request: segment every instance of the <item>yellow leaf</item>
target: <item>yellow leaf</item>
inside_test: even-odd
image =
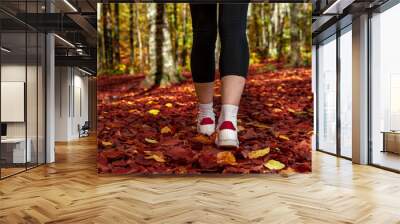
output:
[[[102,141],[102,145],[105,147],[111,146],[114,144],[112,142]]]
[[[159,114],[160,111],[156,109],[152,109],[147,112],[155,116]]]
[[[247,124],[263,129],[268,128],[270,127],[266,125],[255,121],[256,122],[251,122]]]
[[[172,103],[166,103],[165,106],[169,108],[172,108],[173,107]]]
[[[294,174],[295,174],[295,170],[292,168],[290,167],[286,169],[280,171],[279,174],[280,174],[284,177],[288,177]]]
[[[277,113],[283,112],[282,111],[282,109],[278,108],[274,108],[272,111],[272,112]]]
[[[161,130],[161,134],[171,133],[173,131],[167,126],[163,127]]]
[[[128,101],[127,104],[130,105],[134,105],[134,103],[130,101]]]
[[[267,107],[272,107],[274,105],[270,103],[269,103],[265,105],[269,106]]]
[[[161,152],[145,151],[143,152],[146,154],[145,159],[153,159],[158,162],[166,162],[164,158],[164,156]]]
[[[146,103],[147,104],[154,104],[155,102],[151,100]]]
[[[289,137],[288,137],[285,135],[279,135],[278,137],[283,140],[290,140]]]
[[[288,108],[288,111],[292,113],[295,113],[296,111],[290,108]]]
[[[236,165],[236,159],[232,152],[228,151],[222,151],[224,152],[219,152],[217,155],[217,163],[220,164]]]
[[[268,147],[263,149],[252,151],[248,154],[248,156],[250,159],[254,159],[265,156],[266,155],[270,152],[270,148]]]
[[[145,138],[145,141],[149,143],[154,144],[158,143],[158,141],[150,138]]]
[[[272,160],[272,159],[268,161],[269,162],[264,163],[264,166],[269,169],[272,170],[280,170],[284,168],[285,166],[286,165],[276,160]]]

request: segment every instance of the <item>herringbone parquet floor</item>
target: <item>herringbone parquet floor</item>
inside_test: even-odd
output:
[[[169,224],[190,223],[308,223],[366,223],[377,224],[400,223],[400,175],[367,166],[352,165],[351,162],[317,152],[313,154],[313,174],[297,174],[287,177],[270,175],[208,176],[173,177],[169,176],[137,177],[133,176],[98,176],[96,172],[96,146],[94,137],[67,144],[57,144],[57,163],[40,167],[10,178],[0,181],[0,223],[119,223],[165,223]]]

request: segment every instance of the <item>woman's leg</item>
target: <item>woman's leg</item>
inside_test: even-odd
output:
[[[193,42],[191,54],[191,68],[193,80],[195,84],[196,92],[200,103],[211,103],[213,98],[213,91],[215,75],[215,58],[214,54],[215,50],[215,45],[217,34],[217,19],[216,4],[191,4],[190,7],[192,19],[193,38]]]
[[[249,51],[246,33],[248,3],[244,4],[220,4],[219,13],[219,29],[221,41],[221,50],[220,69],[222,85],[222,90],[221,94],[222,98],[222,104],[230,104],[238,106],[239,104],[248,70],[249,60]]]
[[[219,30],[221,41],[221,46],[220,69],[222,86],[221,87],[221,96],[222,100],[221,113],[218,124],[218,129],[217,144],[221,146],[238,147],[239,144],[237,136],[237,118],[238,108],[244,87],[249,65],[249,51],[246,33],[248,4],[220,4],[219,13]]]
[[[203,134],[210,135],[215,131],[215,115],[213,111],[213,97],[215,73],[215,45],[217,34],[217,17],[216,4],[191,4],[190,7],[192,19],[193,39],[193,43],[191,55],[191,69],[197,97],[199,102],[198,131]]]

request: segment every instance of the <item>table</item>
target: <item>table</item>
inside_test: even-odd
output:
[[[6,163],[22,163],[31,162],[31,148],[32,142],[30,138],[24,139],[26,138],[7,138],[5,139],[1,139],[1,153],[2,159],[6,159]],[[25,148],[26,142],[28,143],[25,152]]]

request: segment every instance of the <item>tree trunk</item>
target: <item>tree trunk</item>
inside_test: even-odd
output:
[[[114,46],[113,46],[115,50],[115,64],[117,67],[120,63],[120,52],[119,35],[119,4],[114,4],[114,15],[115,19],[114,30]]]
[[[297,67],[300,65],[301,61],[300,54],[301,54],[300,49],[300,42],[298,20],[299,20],[298,15],[298,9],[297,4],[292,4],[290,7],[290,16],[291,26],[290,30],[291,36],[291,43],[290,47],[291,47],[289,58],[289,64],[292,66]]]
[[[134,41],[134,4],[129,4],[129,17],[130,15],[129,22],[130,26],[129,27],[129,33],[130,53],[131,72],[134,73],[135,63],[135,53],[134,48],[135,50]]]
[[[183,5],[182,13],[183,27],[182,42],[181,61],[182,68],[185,69],[187,64],[186,62],[187,54],[188,54],[187,49],[187,28],[186,30],[187,24],[187,9],[186,5],[187,4]]]
[[[111,68],[113,65],[113,49],[112,45],[111,26],[111,9],[109,4],[108,3],[104,3],[103,6],[103,14],[104,20],[103,27],[104,43],[105,47],[106,67],[107,68]]]
[[[154,84],[157,86],[160,86],[163,74],[163,54],[162,56],[163,50],[163,44],[164,38],[163,34],[164,20],[164,14],[165,10],[163,4],[157,4],[156,13],[156,28],[155,39],[156,45],[155,49],[156,57],[156,63],[155,80]]]
[[[174,5],[174,13],[173,11],[174,19],[174,31],[176,31],[172,33],[174,33],[174,48],[173,46],[174,52],[174,60],[176,64],[178,61],[179,52],[178,48],[179,38],[178,21],[178,7],[176,3]]]
[[[282,15],[281,5],[276,6],[278,7],[278,11],[277,28],[277,37],[276,35],[277,41],[277,47],[276,45],[277,53],[277,57],[278,61],[283,61],[282,59],[283,53],[282,55],[283,43],[283,38],[284,20],[284,15]]]
[[[139,9],[139,5],[137,4],[131,4],[136,6],[136,11],[135,9],[136,15],[135,13],[136,21],[136,29],[138,45],[140,65],[140,72],[143,73],[144,71],[144,65],[145,63],[143,55],[143,48],[142,37],[140,27],[139,15],[140,17]]]

